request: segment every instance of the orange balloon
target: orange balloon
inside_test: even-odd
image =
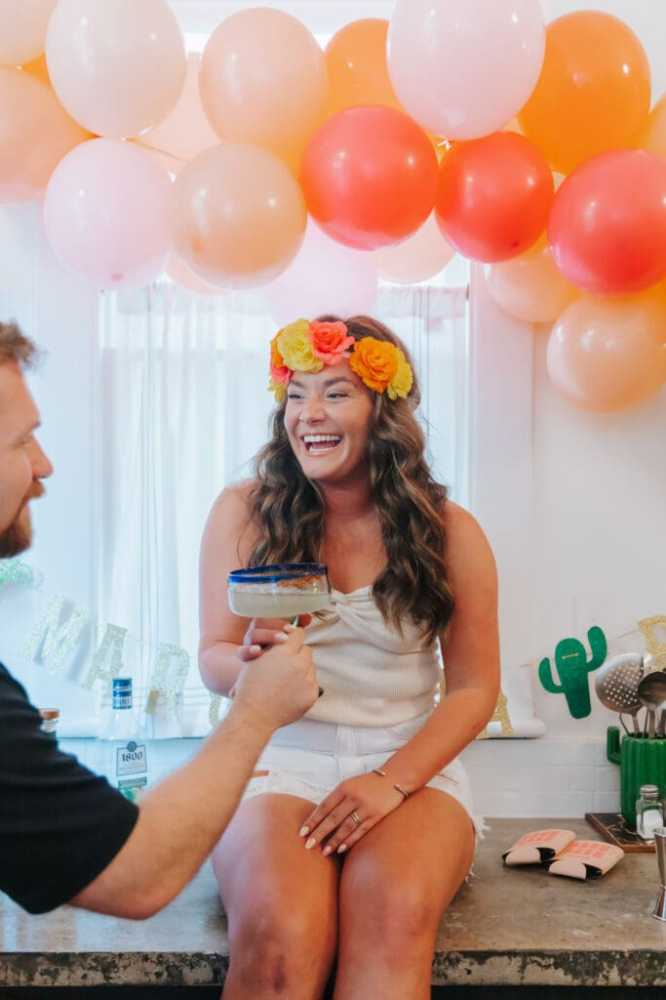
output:
[[[647,123],[638,140],[637,145],[641,148],[666,158],[666,93],[661,98],[653,108],[648,118]]]
[[[553,329],[547,346],[547,366],[550,377],[557,389],[580,408],[601,412],[621,410],[640,402],[656,392],[666,379],[666,299],[661,292],[648,292],[641,295],[616,298],[585,296],[567,308]]]
[[[623,22],[614,16],[597,11],[580,11],[557,18],[547,28],[545,60],[537,86],[519,116],[519,123],[525,135],[540,148],[556,170],[567,174],[589,158],[610,149],[627,148],[646,122],[651,100],[650,65],[644,49],[635,33]]]
[[[330,111],[334,113],[353,106],[378,104],[402,110],[390,80],[387,64],[387,38],[389,22],[383,19],[369,18],[352,22],[341,29],[330,39],[325,51],[325,55],[330,87]]]
[[[264,147],[286,161],[292,170],[298,170],[307,141],[325,117],[328,94],[328,83],[324,55],[316,40],[307,28],[291,15],[270,8],[253,8],[230,15],[214,31],[203,53],[200,80],[202,102],[210,123],[222,140],[249,143]]]
[[[485,274],[488,289],[495,302],[506,312],[525,322],[553,323],[570,303],[580,294],[578,289],[566,279],[556,266],[546,238],[542,237],[536,245],[523,254],[510,260],[487,266]]]
[[[23,71],[31,75],[51,87],[45,55],[43,54],[30,62],[25,64],[21,67]]]
[[[21,69],[0,68],[0,203],[30,200],[38,196],[45,188],[56,166],[68,152],[91,135],[78,125],[64,110],[49,87]]]
[[[306,210],[301,190],[285,164],[267,151],[255,146],[227,143],[203,152],[183,168],[174,182],[173,219],[176,252],[197,275],[212,284],[229,288],[255,287],[268,283],[285,269],[299,249],[305,232]]]

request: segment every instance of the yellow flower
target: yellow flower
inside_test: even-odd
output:
[[[398,359],[398,367],[395,375],[388,386],[387,392],[390,398],[394,401],[397,397],[406,398],[411,390],[413,383],[413,374],[412,369],[406,359],[404,354],[400,349],[396,348]]]
[[[323,362],[316,358],[313,345],[313,339],[310,327],[310,323],[306,320],[297,320],[282,329],[277,336],[277,348],[283,359],[285,365],[293,371],[316,373],[322,370],[324,366]]]
[[[277,381],[272,376],[269,382],[268,389],[273,393],[277,403],[279,404],[283,402],[287,393],[287,384]]]
[[[366,386],[378,392],[383,393],[395,377],[398,369],[398,363],[397,350],[393,344],[370,337],[365,337],[357,341],[349,362],[351,369],[359,376]]]

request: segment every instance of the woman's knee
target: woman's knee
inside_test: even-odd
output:
[[[343,878],[340,897],[341,920],[347,923],[350,919],[355,927],[361,923],[366,930],[389,950],[399,943],[407,940],[413,942],[431,936],[439,922],[443,906],[442,901],[436,898],[430,887],[424,885],[420,878],[410,878],[408,872],[398,879],[369,855],[359,860],[349,878]]]
[[[284,897],[276,906],[264,901],[257,907],[230,918],[229,930],[231,959],[241,980],[254,987],[257,993],[275,993],[290,997],[299,995],[304,984],[321,979],[333,963],[337,942],[336,923],[326,916],[295,907]]]

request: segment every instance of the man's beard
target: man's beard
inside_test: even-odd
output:
[[[30,521],[25,526],[20,520],[23,514],[24,508],[22,508],[19,514],[6,530],[0,533],[0,558],[7,558],[16,556],[30,547],[32,540],[32,531]]]
[[[28,549],[32,543],[32,526],[30,512],[28,506],[30,500],[44,496],[45,490],[41,482],[36,482],[24,500],[15,518],[7,528],[0,533],[0,558],[9,558],[17,555]],[[22,521],[24,513],[27,517]]]

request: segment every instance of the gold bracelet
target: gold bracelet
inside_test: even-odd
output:
[[[410,793],[404,789],[401,785],[393,783],[393,787],[403,796],[404,801],[409,797]],[[371,772],[383,777],[387,777],[387,773],[380,768],[374,768]]]

